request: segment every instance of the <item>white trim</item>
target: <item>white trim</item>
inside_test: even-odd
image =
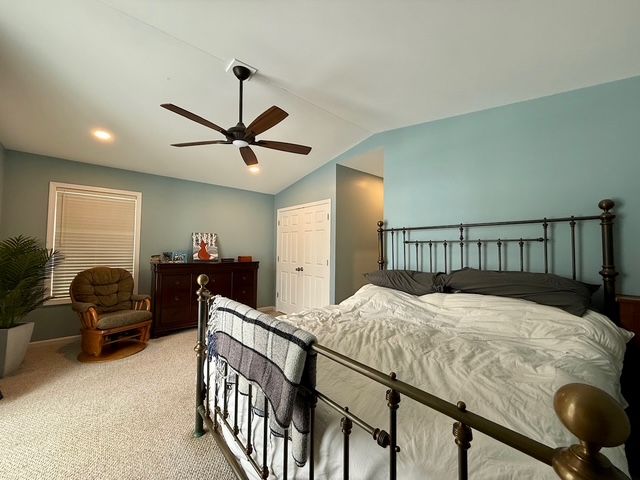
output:
[[[135,213],[134,240],[134,266],[132,274],[134,279],[134,294],[138,294],[138,287],[140,260],[140,243],[142,200],[142,192],[132,191],[93,186],[50,181],[49,186],[48,213],[47,218],[47,225],[46,248],[53,249],[57,213],[56,210],[56,197],[58,189],[63,189],[78,190],[82,192],[110,194],[135,198],[136,206]],[[67,304],[71,303],[70,298],[66,297],[47,300],[44,304],[44,306]],[[52,276],[49,290],[50,292],[53,285],[53,278]]]
[[[277,209],[277,215],[281,212],[299,209],[315,206],[317,206],[323,204],[327,204],[331,207],[331,200],[329,197],[328,199],[302,204],[286,207],[281,208]]]
[[[59,341],[69,340],[78,338],[82,337],[79,335],[74,335],[70,336],[60,337],[48,339],[36,341],[32,341],[28,344],[32,345],[39,344],[51,343]]]

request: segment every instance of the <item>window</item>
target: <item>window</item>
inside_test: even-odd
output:
[[[51,280],[49,304],[69,303],[69,286],[76,274],[84,270],[101,265],[123,268],[131,272],[135,280],[138,276],[140,224],[142,193],[86,186],[50,182],[48,220],[47,247],[60,251],[64,258],[55,266]]]

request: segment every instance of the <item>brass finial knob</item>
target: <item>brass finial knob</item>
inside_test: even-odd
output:
[[[615,202],[613,200],[609,199],[603,199],[598,203],[598,207],[602,210],[606,212],[610,211],[615,206]]]
[[[582,441],[602,447],[613,447],[623,444],[630,434],[630,423],[623,409],[615,399],[605,392],[590,385],[575,383],[564,386],[558,390],[554,398],[554,408],[558,416],[567,429]]]
[[[205,274],[200,274],[197,278],[197,283],[202,287],[206,285],[209,281],[209,277]]]
[[[608,459],[598,451],[603,447],[613,447],[623,444],[630,434],[630,423],[623,409],[615,399],[605,392],[595,387],[585,384],[573,383],[564,386],[557,391],[554,398],[554,409],[565,427],[580,440],[580,445],[557,449],[552,460],[553,467],[560,477],[567,480],[592,479],[622,479],[627,478],[621,471],[614,467]]]

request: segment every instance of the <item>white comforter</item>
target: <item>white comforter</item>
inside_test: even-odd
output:
[[[310,310],[283,318],[315,334],[320,343],[382,371],[397,373],[398,378],[453,403],[463,399],[469,410],[553,447],[570,445],[577,442],[554,415],[552,401],[555,391],[566,383],[583,382],[600,387],[625,404],[618,388],[626,342],[632,334],[618,328],[602,315],[589,311],[582,319],[557,309],[520,300],[468,294],[431,294],[419,297],[367,284],[340,305]],[[452,434],[453,420],[404,397],[399,408],[399,479],[425,478],[438,479],[457,478],[457,451]],[[317,385],[319,390],[360,416],[372,426],[389,430],[384,388],[319,356]],[[551,468],[475,431],[469,456],[469,472],[472,479],[557,479]],[[322,434],[316,449],[316,479],[342,478],[342,434],[338,415],[319,402],[317,412],[317,425]],[[382,449],[362,430],[354,426],[351,442],[351,478],[367,479],[388,478],[388,449]],[[606,454],[619,469],[628,472],[623,447],[604,450]],[[272,440],[270,458],[276,465],[281,463],[281,442]],[[297,470],[292,461],[289,468],[297,473],[295,478],[307,478],[307,468]]]

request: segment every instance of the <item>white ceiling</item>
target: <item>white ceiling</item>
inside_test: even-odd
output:
[[[274,194],[376,132],[539,97],[640,74],[640,3],[636,0],[427,0],[417,1],[355,0],[251,0],[201,1],[179,0],[0,0],[0,140],[6,148]],[[251,176],[233,146],[223,145],[177,149],[168,144],[181,141],[216,139],[221,135],[160,108],[159,103],[172,102],[227,128],[237,123],[237,79],[224,71],[227,63],[235,57],[259,69],[259,74],[245,85],[245,124],[273,104],[285,109],[291,116],[259,138],[306,144],[314,148],[308,157],[255,148],[263,171]],[[97,144],[87,133],[96,126],[114,131],[117,140],[111,145]]]

